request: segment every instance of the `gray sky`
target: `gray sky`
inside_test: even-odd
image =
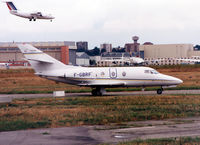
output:
[[[29,20],[17,17],[10,14],[5,3],[0,3],[0,42],[15,41],[61,41],[65,40],[80,41],[88,41],[90,48],[101,45],[99,43],[111,43],[115,46],[124,46],[125,43],[132,42],[131,37],[137,34],[140,38],[140,44],[149,41],[156,44],[177,43],[185,43],[200,44],[200,0],[56,0],[14,0],[16,7],[22,11],[26,11],[30,12],[35,11],[39,11],[51,14],[57,18],[52,22],[44,20],[38,20],[35,22],[29,22]]]

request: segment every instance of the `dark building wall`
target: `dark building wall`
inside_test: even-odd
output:
[[[144,59],[144,51],[140,51],[140,57]]]
[[[77,50],[83,49],[83,50],[87,51],[88,49],[88,42],[76,42]]]
[[[69,57],[70,55],[69,59],[69,63],[73,65],[76,65],[76,50],[71,50],[73,49],[69,50]]]

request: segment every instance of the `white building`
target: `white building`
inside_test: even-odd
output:
[[[200,56],[200,51],[194,50],[194,48],[192,44],[162,44],[160,45],[140,45],[140,53],[141,51],[144,55],[144,59],[147,63],[149,65],[174,65],[186,63],[180,59],[192,59],[193,56]]]
[[[97,66],[117,66],[132,65],[141,64],[145,61],[143,59],[135,57],[131,57],[129,53],[104,53],[106,54],[102,54],[101,59],[95,63],[97,63]]]
[[[79,52],[77,53],[76,54],[76,65],[81,66],[90,66],[90,57],[84,52]]]
[[[100,45],[100,50],[105,49],[107,53],[108,52],[112,52],[112,44],[109,44],[105,43]]]
[[[157,58],[178,58],[187,57],[191,57],[190,54],[190,52],[194,51],[193,46],[192,44],[162,44],[160,45],[140,45],[140,51],[144,51],[144,56],[145,60],[147,58],[159,59]]]

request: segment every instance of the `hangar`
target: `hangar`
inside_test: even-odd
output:
[[[56,42],[0,42],[0,62],[7,62],[12,63],[13,66],[25,66],[29,65],[27,61],[25,61],[23,56],[17,46],[17,44],[22,43],[30,44],[34,46],[43,51],[49,55],[64,63],[65,64],[75,65],[76,63],[76,52],[77,48],[75,42],[71,41],[60,41]]]

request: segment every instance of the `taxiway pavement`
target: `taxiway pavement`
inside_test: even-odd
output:
[[[169,138],[174,137],[172,138],[178,137],[176,138],[185,137],[193,137],[200,136],[200,117],[195,118],[175,119],[171,120],[159,121],[151,121],[133,122],[131,123],[142,127],[133,127],[131,128],[117,129],[121,127],[119,126],[115,129],[109,129],[109,126],[94,126],[72,127],[56,128],[28,130],[24,131],[20,131],[0,132],[0,144],[5,145],[56,145],[89,145],[87,144],[94,145],[104,143],[116,144],[117,143],[127,141],[138,139],[163,138]]]
[[[108,92],[104,95],[107,96],[123,96],[146,95],[157,95],[156,92],[157,91],[131,91],[129,92]],[[38,98],[53,97],[53,94],[0,94],[0,97],[9,97],[13,99],[32,98]],[[167,90],[163,92],[164,95],[177,94],[200,94],[200,90]],[[66,92],[65,97],[79,97],[92,96],[91,93],[67,93]]]

